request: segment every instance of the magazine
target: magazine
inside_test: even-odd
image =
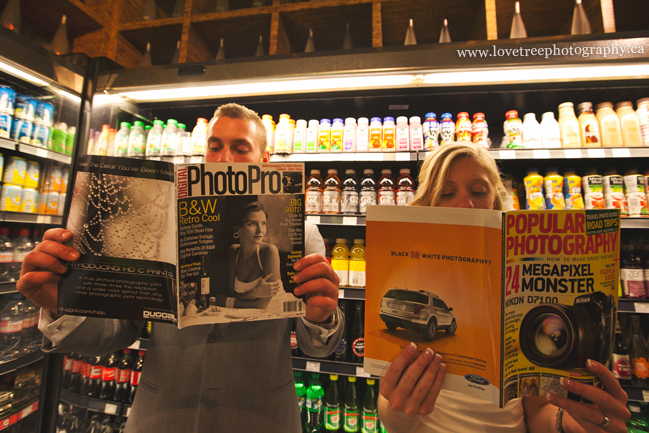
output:
[[[501,211],[472,209],[372,206],[367,209],[367,270],[364,371],[383,376],[397,354],[412,340],[420,351],[429,347],[442,355],[447,368],[444,388],[492,401],[502,407],[511,399],[554,392],[574,399],[558,383],[562,376],[593,385],[599,381],[585,369],[586,359],[594,359],[607,366],[611,355],[615,328],[619,273],[619,210]]]
[[[134,320],[150,320],[177,324],[179,328],[194,325],[303,316],[305,309],[302,300],[294,297],[293,264],[304,255],[304,165],[300,163],[236,163],[174,164],[161,161],[92,156],[78,159],[67,229],[73,233],[71,244],[81,255],[79,260],[68,264],[69,270],[58,286],[58,312],[64,314]]]

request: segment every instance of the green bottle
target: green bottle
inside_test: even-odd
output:
[[[377,398],[374,387],[375,380],[371,379],[367,379],[367,385],[363,401],[362,418],[362,433],[379,433],[378,411],[377,406]]]
[[[338,375],[330,375],[330,382],[325,397],[325,429],[327,432],[332,431],[339,431],[341,424],[341,406],[338,389]]]
[[[311,384],[307,390],[306,397],[307,419],[307,428],[309,433],[320,433],[322,428],[324,411],[323,402],[324,391],[320,383],[318,373],[313,373]]]
[[[649,427],[641,413],[641,407],[639,403],[635,402],[628,402],[627,407],[631,413],[631,418],[626,423],[627,429],[629,433],[635,433],[646,432]]]
[[[307,389],[302,379],[302,371],[295,371],[294,373],[296,390],[301,419],[301,423],[304,428],[306,425],[306,419],[307,417],[305,403],[306,399],[306,395]]]
[[[348,377],[348,384],[345,398],[344,419],[344,431],[350,433],[359,432],[359,409],[357,399],[356,384],[355,386],[356,378],[354,377]]]

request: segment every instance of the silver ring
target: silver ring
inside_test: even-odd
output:
[[[607,428],[611,426],[611,422],[609,418],[605,415],[603,413],[604,419],[602,423],[601,422],[601,427],[603,428]]]

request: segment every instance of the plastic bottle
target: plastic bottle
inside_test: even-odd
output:
[[[356,287],[366,287],[366,251],[363,239],[354,239],[354,245],[350,251],[349,274],[349,286]]]
[[[144,130],[144,123],[141,121],[135,121],[134,126],[131,130],[129,136],[128,145],[127,156],[131,158],[144,158],[146,149],[146,138]]]
[[[301,423],[303,427],[303,431],[307,426],[307,418],[306,399],[306,395],[307,389],[302,378],[302,371],[294,371],[294,378],[296,391],[301,418]]]
[[[307,180],[305,195],[305,214],[317,214],[322,213],[323,207],[323,189],[324,187],[322,179],[320,176],[320,170],[312,169],[309,177]]]
[[[566,208],[563,192],[563,177],[558,174],[557,168],[552,167],[547,169],[546,175],[544,178],[544,186],[546,201],[546,208],[552,210],[561,210]]]
[[[139,386],[139,382],[141,373],[144,363],[146,351],[138,351],[138,356],[133,364],[133,368],[130,381],[131,389],[129,399],[129,403],[132,404],[135,398],[137,387]]]
[[[400,206],[406,206],[414,200],[415,192],[414,185],[414,181],[410,174],[410,169],[406,168],[402,168],[400,171],[400,175],[397,181],[398,189],[396,195],[396,204]]]
[[[613,109],[613,104],[610,102],[604,102],[596,105],[596,117],[599,123],[602,146],[605,147],[619,147],[623,146],[623,142],[620,121],[617,115]]]
[[[323,403],[324,391],[320,383],[318,373],[312,373],[312,377],[311,384],[307,390],[306,395],[306,404],[308,419],[307,424],[309,433],[319,433],[322,427],[324,419],[324,407]]]
[[[330,151],[333,153],[339,153],[343,151],[343,143],[344,127],[344,123],[342,118],[334,118],[333,123],[331,129],[331,144]]]
[[[271,115],[265,114],[262,117],[262,122],[265,126],[267,137],[267,149],[271,154],[274,153],[274,147],[275,131],[273,119]]]
[[[554,117],[554,112],[546,112],[542,114],[541,128],[541,132],[542,148],[561,148],[561,132],[559,124]]]
[[[396,132],[395,136],[396,138],[396,151],[410,151],[410,131],[408,123],[408,118],[404,116],[399,116],[396,120],[396,126],[395,124]]]
[[[649,98],[643,98],[638,100],[637,101],[637,108],[636,113],[639,121],[642,139],[643,146],[649,146]]]
[[[647,293],[644,281],[644,273],[642,266],[641,258],[630,239],[621,244],[620,263],[620,279],[623,298],[628,298],[643,299],[647,297]]]
[[[393,117],[386,117],[383,119],[382,136],[382,152],[394,152],[396,149],[396,126]]]
[[[379,152],[383,150],[382,146],[383,140],[382,134],[383,132],[383,128],[380,117],[372,117],[370,122],[369,129],[369,152]]]
[[[413,116],[409,118],[410,146],[410,151],[423,151],[424,147],[423,128],[421,122],[421,118],[418,116]]]
[[[72,354],[64,354],[62,374],[60,387],[63,389],[68,389],[69,385],[73,359]]]
[[[110,126],[106,124],[102,125],[102,130],[97,141],[95,149],[95,154],[101,156],[107,156],[109,146],[109,142]]]
[[[208,125],[207,119],[203,118],[198,118],[196,125],[192,131],[191,138],[191,155],[201,156],[205,155],[207,145],[207,141]],[[147,139],[148,141],[151,134],[151,131]]]
[[[621,330],[619,319],[616,322],[616,329],[614,343],[611,358],[611,364],[610,368],[613,374],[621,385],[631,385],[631,367],[627,345]]]
[[[323,199],[323,205],[322,212],[328,214],[340,214],[341,212],[340,206],[341,198],[341,182],[337,175],[337,169],[329,169],[327,177],[324,182]]]
[[[624,185],[624,180],[622,176],[618,174],[614,168],[610,167],[605,172],[605,174],[602,178],[602,186],[605,208],[612,209],[620,209],[621,215],[628,216],[625,200]]]
[[[317,119],[311,119],[308,123],[308,127],[306,135],[306,153],[316,153],[318,150],[319,126],[319,123]]]
[[[379,433],[379,423],[376,392],[374,387],[375,381],[374,379],[367,379],[365,384],[367,384],[363,401],[361,420],[361,429],[362,433]]]
[[[79,393],[81,395],[87,395],[89,391],[90,380],[91,366],[92,357],[88,356],[83,358],[81,377],[81,383]]]
[[[70,380],[68,390],[74,393],[79,393],[80,389],[81,381],[81,374],[83,362],[82,356],[77,354],[69,354],[72,358],[72,368],[70,376]]]
[[[581,147],[601,147],[601,137],[599,128],[599,124],[596,117],[593,113],[593,106],[591,102],[584,102],[579,104],[577,108],[579,116],[578,119],[580,126]]]
[[[376,181],[374,178],[374,171],[371,169],[364,169],[363,174],[361,181],[361,186],[359,206],[359,211],[362,215],[366,213],[366,207],[369,205],[377,205],[377,198]]]
[[[290,116],[287,114],[280,114],[278,123],[275,129],[274,142],[274,154],[288,154],[290,147],[290,122],[289,124]]]
[[[584,196],[584,203],[585,209],[605,209],[605,204],[603,192],[603,184],[602,177],[593,169],[588,169],[582,179],[582,188]]]
[[[91,359],[90,368],[90,372],[88,386],[88,397],[99,398],[101,393],[102,383],[101,377],[102,377],[103,364],[104,360],[102,356],[96,356]]]
[[[575,210],[584,209],[584,201],[581,186],[581,177],[577,176],[573,168],[565,168],[563,181],[564,189],[564,196],[566,205],[566,209],[573,209]]]
[[[523,125],[522,140],[524,148],[542,148],[542,140],[541,127],[539,123],[536,118],[535,113],[526,113],[524,116]]]
[[[488,125],[485,118],[485,113],[479,112],[474,114],[473,118],[472,129],[472,140],[475,144],[487,149],[490,147],[490,141],[488,137]]]
[[[356,377],[348,377],[348,382],[345,398],[345,405],[343,413],[343,419],[344,431],[349,433],[358,432],[360,423],[359,421],[360,416],[357,398],[356,383]]]
[[[10,299],[5,305],[0,313],[0,360],[7,361],[15,358],[20,354],[21,344],[21,337],[23,316],[23,312],[20,293],[10,294]]]
[[[116,387],[116,371],[120,358],[118,353],[112,353],[106,357],[102,371],[102,386],[100,395],[100,399],[113,401]]]
[[[307,128],[307,123],[305,119],[300,119],[296,121],[296,125],[293,136],[293,146],[292,153],[306,153]]]
[[[647,198],[646,194],[647,190],[645,183],[645,179],[641,174],[640,176],[635,168],[630,168],[625,173],[623,179],[626,208],[628,212],[628,217],[645,217],[649,216],[649,211],[647,208]]]
[[[527,175],[524,179],[526,194],[526,209],[531,210],[542,210],[546,208],[543,192],[543,177],[538,174],[538,169],[535,167],[530,167],[527,171]]]
[[[423,126],[424,146],[425,150],[432,150],[439,147],[439,142],[440,126],[436,118],[436,114],[434,112],[430,112],[425,114],[425,118]]]
[[[623,145],[626,147],[637,147],[642,146],[642,139],[639,120],[630,101],[623,101],[616,104],[615,109],[620,122],[623,140]]]
[[[631,335],[629,347],[629,355],[631,363],[632,384],[636,386],[645,387],[649,386],[649,353],[644,336],[640,327],[639,317],[636,315],[630,315],[631,321]]]
[[[342,182],[341,205],[341,214],[357,214],[359,210],[359,203],[358,182],[354,168],[345,170],[345,176]]]
[[[390,169],[383,169],[381,173],[381,177],[379,181],[378,200],[378,205],[396,205],[396,185]]]
[[[187,125],[180,123],[178,125],[177,143],[176,146],[176,156],[191,156],[191,133],[185,130]]]
[[[341,427],[341,418],[342,418],[340,397],[338,391],[338,375],[329,375],[330,381],[325,396],[325,406],[324,423],[325,431],[330,432],[328,431],[338,432]]]
[[[22,299],[23,307],[23,319],[21,335],[21,352],[24,354],[30,353],[39,349],[41,340],[38,325],[40,314],[40,308],[36,307],[28,298]]]
[[[114,156],[115,148],[115,141],[116,131],[114,128],[110,128],[109,131],[108,137],[108,141],[107,156]]]
[[[130,131],[130,123],[126,122],[121,122],[119,131],[116,134],[115,141],[116,139],[114,155],[118,157],[126,157],[128,154],[129,141]]]
[[[176,154],[177,132],[178,132],[177,121],[174,119],[168,119],[167,123],[163,131],[161,143],[161,156],[173,156]]]
[[[441,117],[440,128],[440,146],[452,143],[455,135],[455,123],[452,119],[452,113],[443,113]]]
[[[343,152],[356,152],[356,141],[357,137],[356,126],[356,118],[349,117],[345,119],[345,123],[343,131],[343,140],[342,138],[343,146]]]
[[[29,252],[33,251],[34,247],[33,241],[30,236],[30,232],[28,228],[20,228],[17,233],[17,237],[13,241],[14,252],[13,257],[13,261],[18,263],[22,263],[25,257]]]
[[[147,137],[146,157],[156,157],[160,156],[162,142],[163,124],[163,120],[154,120],[153,124],[154,124]]]
[[[369,121],[366,117],[362,117],[358,119],[357,131],[356,144],[356,152],[368,152],[369,148],[370,134]]]
[[[346,239],[340,238],[336,238],[336,244],[332,250],[332,256],[331,265],[335,272],[339,278],[339,286],[349,286],[349,250],[346,244]]]
[[[649,431],[649,424],[646,419],[646,417],[642,413],[642,407],[640,403],[632,401],[627,402],[627,407],[631,414],[631,418],[626,422],[626,425],[628,433],[640,433],[644,432]]]
[[[515,110],[511,110],[506,112],[506,119],[504,123],[503,128],[506,139],[507,144],[506,145],[507,148],[519,148],[523,146],[522,138],[523,126],[522,122],[518,116],[518,112]]]
[[[318,152],[330,152],[331,148],[331,120],[326,118],[322,118],[320,122],[318,134]]]
[[[572,102],[566,102],[559,105],[559,122],[561,134],[562,147],[566,148],[577,147],[581,147],[580,126],[574,111],[574,106]]]
[[[355,305],[354,321],[352,329],[351,350],[352,354],[351,358],[351,362],[359,364],[363,364],[364,358],[364,303],[357,302]]]
[[[131,353],[131,349],[125,348],[127,349],[123,349],[123,353],[118,363],[116,373],[116,386],[114,396],[114,401],[122,403],[128,403],[130,394],[130,382],[132,371],[132,367],[135,360]]]
[[[472,124],[469,118],[469,112],[461,112],[457,114],[456,132],[456,141],[466,141],[471,142],[472,136]]]
[[[14,276],[12,271],[13,263],[14,248],[9,236],[9,227],[0,227],[0,282],[8,282],[13,281]]]

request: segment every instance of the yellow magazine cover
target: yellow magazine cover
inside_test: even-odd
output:
[[[557,380],[564,375],[593,384],[593,378],[584,370],[586,359],[591,358],[606,364],[610,356],[614,332],[619,272],[619,216],[617,211],[517,211],[505,213],[489,210],[419,207],[390,207],[372,206],[367,210],[367,272],[364,371],[383,376],[393,359],[412,340],[420,351],[429,347],[442,355],[448,370],[443,388],[482,398],[503,406],[512,398],[561,391]]]

